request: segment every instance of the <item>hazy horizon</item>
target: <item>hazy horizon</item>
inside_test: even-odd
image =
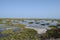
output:
[[[60,0],[0,0],[0,18],[54,18],[52,19],[56,18],[54,19],[60,19]]]

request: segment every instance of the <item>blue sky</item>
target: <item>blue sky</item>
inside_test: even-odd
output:
[[[60,18],[60,0],[0,0],[0,18]]]

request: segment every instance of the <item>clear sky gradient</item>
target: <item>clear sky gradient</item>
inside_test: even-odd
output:
[[[60,0],[0,0],[0,18],[60,18]]]

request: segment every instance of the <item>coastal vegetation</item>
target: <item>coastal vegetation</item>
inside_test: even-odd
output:
[[[32,29],[23,28],[25,29],[14,32],[13,30],[6,30],[0,33],[1,34],[0,39],[1,40],[38,40],[39,38],[38,39],[38,35],[37,31],[36,31]],[[2,37],[2,35],[3,35],[3,36]]]
[[[0,40],[45,40],[45,39],[50,39],[50,38],[60,38],[60,28],[59,27],[60,27],[60,22],[57,21],[57,20],[52,20],[50,19],[51,22],[49,22],[47,23],[48,20],[47,19],[44,19],[46,21],[46,23],[44,23],[44,20],[43,23],[40,23],[40,19],[0,19]],[[40,34],[37,32],[37,30],[40,31],[38,30],[40,28],[41,29],[42,28],[42,29],[46,29],[47,31],[45,33]],[[52,22],[54,22],[54,21],[58,22],[57,25],[49,25],[49,23],[52,24]],[[38,28],[35,31],[34,28]],[[23,23],[19,23],[20,21],[23,22]],[[28,23],[28,24],[23,24],[25,22],[25,23]],[[30,26],[27,26],[28,24],[30,24]],[[26,28],[26,27],[31,27],[31,28]],[[29,21],[26,21],[26,20],[29,20]],[[30,21],[30,20],[33,20],[33,21]],[[49,27],[50,29],[47,28]],[[35,25],[33,23],[35,23]],[[48,27],[46,27],[47,25]],[[33,27],[33,29],[31,29]],[[40,26],[42,26],[40,27]],[[41,19],[42,20],[42,19]],[[3,20],[4,20],[4,21]],[[46,20],[47,20],[47,21]],[[32,24],[32,25],[31,25]],[[46,27],[46,28],[45,27]],[[42,31],[42,30],[41,31]]]

